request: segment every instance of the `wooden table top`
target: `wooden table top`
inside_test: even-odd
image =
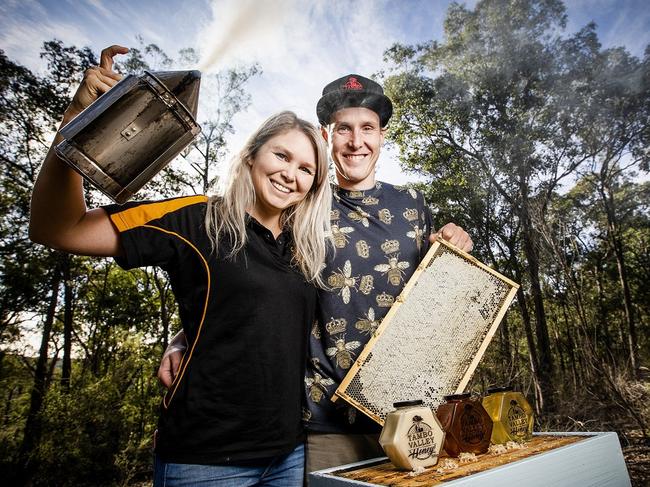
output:
[[[421,473],[399,470],[386,460],[367,466],[332,472],[331,475],[357,481],[361,481],[383,486],[400,487],[416,487],[441,485],[447,482],[484,471],[561,447],[586,439],[584,436],[563,436],[535,435],[531,440],[527,442],[520,448],[509,449],[501,453],[488,453],[476,456],[476,460],[466,463],[462,463],[456,458],[451,459],[458,465],[449,469],[441,468],[447,463],[448,457],[441,456],[437,465],[427,468]]]

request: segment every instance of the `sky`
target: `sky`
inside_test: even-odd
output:
[[[346,74],[353,73],[369,76],[383,69],[383,52],[395,42],[410,44],[443,39],[443,24],[449,0],[204,0],[165,1],[140,0],[0,0],[0,47],[11,59],[36,71],[44,69],[39,54],[43,42],[56,38],[68,45],[88,46],[98,54],[102,48],[112,44],[138,47],[136,36],[140,35],[146,43],[155,43],[173,58],[181,48],[194,47],[204,56],[200,68],[205,72],[258,62],[264,72],[246,85],[253,101],[248,110],[237,115],[234,121],[236,132],[228,144],[235,150],[255,128],[271,114],[284,109],[294,110],[301,117],[316,123],[315,105],[325,84]],[[623,46],[634,55],[641,57],[650,39],[650,10],[646,0],[567,0],[567,35],[577,31],[591,21],[596,22],[598,36],[604,47]],[[378,179],[400,184],[418,179],[400,169],[395,152],[387,150],[382,153],[378,167]],[[199,114],[209,112],[209,96],[200,97]],[[461,2],[472,9],[477,0]]]

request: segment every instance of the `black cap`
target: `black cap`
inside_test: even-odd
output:
[[[320,124],[324,126],[330,123],[332,114],[341,109],[353,107],[363,107],[373,110],[379,115],[381,127],[386,126],[392,114],[393,109],[391,101],[384,93],[381,85],[372,80],[356,74],[349,74],[326,85],[317,104],[317,116]]]

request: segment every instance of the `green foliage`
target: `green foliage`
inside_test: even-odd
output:
[[[22,437],[23,421],[26,411],[29,406],[29,398],[28,393],[34,383],[28,367],[33,364],[25,364],[19,356],[10,353],[0,352],[0,392],[2,416],[2,428],[0,428],[0,475],[5,476],[12,468],[12,463],[15,459],[15,455]]]
[[[112,342],[119,344],[114,350],[115,358],[101,375],[83,374],[84,361],[75,360],[73,373],[76,379],[71,392],[62,389],[58,382],[51,382],[41,411],[42,431],[38,447],[31,454],[31,458],[38,467],[33,478],[34,485],[127,485],[130,481],[150,478],[152,441],[162,391],[154,375],[162,349],[151,346],[142,334],[112,329]],[[22,439],[23,418],[29,405],[28,394],[33,380],[18,356],[11,354],[3,356],[1,380],[4,416],[1,436],[0,469],[10,478],[16,474],[16,455]],[[103,483],[98,483],[98,479],[104,479]]]
[[[54,384],[49,388],[42,414],[43,422],[42,438],[34,455],[38,465],[35,485],[51,485],[47,479],[58,478],[57,485],[98,485],[98,479],[104,479],[101,485],[113,485],[119,481],[137,479],[150,475],[152,441],[161,389],[152,373],[161,351],[147,346],[140,336],[116,332],[115,341],[121,344],[115,352],[119,356],[100,377],[87,376],[75,385],[73,395]]]

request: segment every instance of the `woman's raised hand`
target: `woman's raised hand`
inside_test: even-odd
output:
[[[92,67],[86,70],[82,82],[74,96],[72,101],[66,112],[66,118],[71,119],[86,108],[102,94],[118,83],[122,76],[113,70],[113,57],[118,54],[126,54],[130,49],[117,45],[113,45],[102,50],[100,60],[100,65]]]
[[[41,168],[33,189],[30,217],[29,235],[33,241],[58,250],[81,255],[116,256],[121,254],[121,244],[119,235],[105,211],[100,208],[88,210],[85,202],[81,177],[63,161],[59,159],[54,148],[62,139],[61,135],[57,134]],[[87,70],[71,104],[65,112],[62,124],[66,124],[119,81],[122,77],[112,70],[114,55],[127,53],[128,49],[117,44],[102,50],[100,65]]]

